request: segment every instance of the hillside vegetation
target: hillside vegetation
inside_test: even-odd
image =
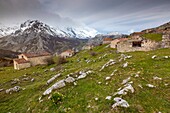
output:
[[[149,34],[144,34],[143,37],[146,37],[144,38],[149,39],[157,42],[162,41],[162,34],[160,34],[148,33]]]
[[[22,70],[14,70],[13,67],[0,68],[0,89],[5,89],[0,92],[0,109],[2,113],[8,113],[6,112],[17,113],[23,113],[30,112],[37,113],[37,112],[41,113],[45,112],[50,113],[62,113],[66,112],[75,113],[106,113],[108,112],[113,113],[117,112],[118,113],[157,113],[159,112],[166,113],[170,112],[170,94],[169,90],[170,76],[170,49],[160,49],[155,51],[145,52],[138,52],[126,53],[122,54],[116,52],[116,50],[110,48],[106,45],[102,45],[97,47],[92,50],[86,50],[82,51],[71,58],[67,59],[67,63],[57,66],[55,64],[47,66],[37,66]],[[60,89],[52,92],[52,94],[56,94],[58,92],[64,96],[60,101],[60,102],[56,104],[50,99],[48,99],[51,95],[42,96],[43,92],[52,85],[56,82],[66,77],[68,74],[73,73],[72,75],[76,75],[79,71],[87,71],[92,70],[92,74],[87,75],[86,78],[81,79],[76,81],[76,84],[71,83]],[[134,88],[134,92],[128,91],[126,95],[121,95],[115,94],[119,88],[123,86],[122,82],[126,83],[127,81]],[[114,98],[116,97],[120,97],[128,102],[129,106],[128,108],[121,107],[117,107],[112,110],[112,105],[115,103]],[[5,90],[10,88],[16,86],[22,87],[21,91],[10,94],[6,94]],[[47,80],[59,73],[62,75],[59,77],[49,85],[46,85]],[[102,66],[106,64],[106,63],[112,59],[116,62],[107,67],[106,65],[102,70]],[[19,81],[12,85],[11,83],[15,78]],[[55,71],[51,71],[49,70],[54,67],[58,69]],[[106,99],[107,96],[111,96],[111,99]],[[27,80],[24,78],[28,78]],[[34,77],[34,81],[32,80]]]

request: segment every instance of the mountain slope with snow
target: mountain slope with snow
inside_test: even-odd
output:
[[[20,28],[11,34],[4,37],[0,38],[0,47],[1,49],[5,49],[17,52],[37,52],[46,51],[54,53],[55,52],[60,52],[67,49],[75,48],[79,48],[84,42],[84,40],[81,40],[77,38],[72,38],[68,37],[67,38],[68,34],[60,30],[57,31],[61,33],[62,34],[56,33],[56,30],[51,28],[51,27],[37,20],[31,21],[30,20],[20,25]]]
[[[14,26],[16,27],[1,27],[0,25],[0,37],[6,36],[11,34],[14,35],[18,35],[19,33],[21,34],[29,29],[33,26],[35,27],[35,32],[39,33],[41,31],[48,33],[49,35],[61,37],[70,38],[74,38],[85,39],[92,38],[96,36],[98,32],[95,30],[91,28],[85,26],[73,27],[68,27],[62,28],[56,27],[52,27],[37,20],[27,20],[27,21],[21,24],[20,27]]]

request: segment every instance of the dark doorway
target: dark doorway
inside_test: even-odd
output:
[[[136,41],[132,43],[132,47],[141,47],[142,42],[140,41]]]

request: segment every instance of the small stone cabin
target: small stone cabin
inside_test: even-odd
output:
[[[111,38],[104,38],[103,40],[103,44],[110,44],[112,40],[113,42],[113,39]]]
[[[60,56],[64,58],[72,57],[75,53],[73,50],[69,49],[70,50],[67,50],[61,53]]]
[[[141,39],[143,38],[139,39],[135,39],[135,38],[133,39],[126,40],[124,41],[118,42],[117,47],[117,51],[120,52],[124,52],[139,51],[147,51],[154,50],[158,48],[160,48],[160,44],[161,43],[157,42],[147,39]]]
[[[117,48],[117,44],[122,41],[128,40],[128,38],[117,38],[112,41],[111,42],[110,47],[113,48]]]
[[[21,69],[27,68],[33,66],[39,65],[48,64],[48,60],[52,58],[52,55],[51,54],[47,52],[42,52],[44,53],[37,53],[39,54],[31,53],[25,53],[18,55],[18,59],[15,59],[13,60],[14,64],[14,69],[20,70]]]

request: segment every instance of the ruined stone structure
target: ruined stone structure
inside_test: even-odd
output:
[[[21,69],[27,68],[33,66],[39,65],[48,64],[48,60],[52,58],[51,54],[46,52],[37,54],[33,53],[29,53],[29,54],[27,53],[23,54],[25,53],[18,55],[18,59],[15,59],[13,60],[14,64],[14,69],[20,70]]]
[[[67,50],[65,51],[60,54],[61,57],[66,58],[71,57],[76,53],[72,50]]]
[[[120,52],[124,52],[139,51],[147,51],[154,50],[158,48],[160,48],[160,43],[158,42],[153,41],[148,39],[144,39],[140,38],[141,39],[131,39],[120,42],[117,44],[117,51]]]
[[[162,36],[162,48],[170,48],[170,34],[166,34]]]
[[[115,40],[111,41],[110,47],[113,48],[117,48],[117,44],[122,41],[128,40],[128,38],[116,38],[118,39],[113,39]]]

